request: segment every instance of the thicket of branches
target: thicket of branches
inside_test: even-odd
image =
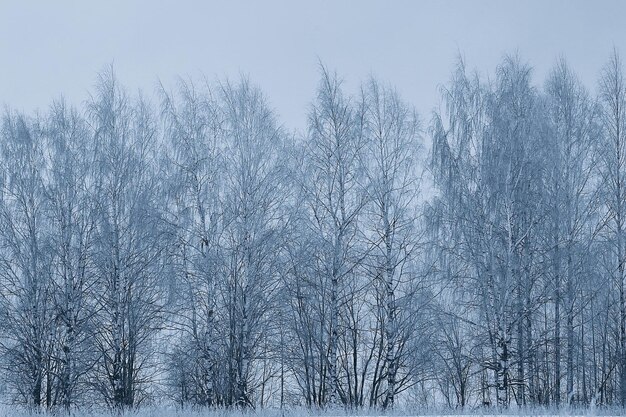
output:
[[[45,112],[29,116],[6,108],[0,128],[0,371],[5,399],[33,408],[70,410],[87,405],[122,410],[149,403],[172,402],[182,407],[310,407],[391,408],[395,405],[469,407],[626,405],[626,86],[620,56],[614,52],[601,72],[595,94],[587,90],[562,58],[541,85],[534,84],[531,67],[515,56],[506,56],[488,80],[468,71],[459,59],[448,84],[441,89],[442,105],[426,123],[393,87],[371,78],[355,95],[346,94],[339,77],[322,66],[319,85],[308,111],[307,131],[288,135],[261,91],[247,80],[216,82],[181,80],[173,90],[160,86],[154,103],[121,87],[110,67],[100,74],[89,100],[78,109],[59,99]]]

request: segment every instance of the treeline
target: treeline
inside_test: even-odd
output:
[[[448,84],[441,89],[442,104],[426,125],[395,89],[373,78],[363,83],[357,94],[346,94],[337,75],[321,67],[319,87],[308,109],[307,132],[288,134],[263,95],[249,80],[214,82],[181,80],[173,90],[160,86],[155,103],[120,86],[111,67],[100,73],[91,97],[79,109],[57,99],[44,114],[25,115],[7,108],[2,119],[0,141],[0,368],[5,399],[36,409],[68,410],[91,405],[127,410],[151,403],[171,402],[183,407],[356,407],[432,406],[626,406],[626,86],[620,57],[614,52],[600,74],[596,95],[588,92],[564,60],[559,60],[541,87],[534,85],[531,67],[515,56],[506,56],[488,80],[468,71],[459,59]]]

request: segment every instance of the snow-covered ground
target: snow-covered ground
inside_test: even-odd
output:
[[[610,417],[625,416],[624,412],[616,409],[593,409],[568,411],[564,410],[559,411],[534,409],[530,410],[509,410],[498,413],[486,413],[479,410],[460,413],[431,411],[421,412],[414,410],[399,410],[388,412],[384,412],[373,410],[361,410],[357,411],[343,410],[332,410],[324,411],[301,408],[281,410],[277,409],[251,410],[246,411],[218,409],[206,410],[175,409],[165,407],[155,408],[147,407],[139,410],[126,412],[122,416],[133,417],[362,417],[490,417],[554,417],[587,416]],[[37,413],[10,406],[0,406],[0,417],[19,417],[64,416],[64,413]],[[86,409],[71,412],[71,416],[78,417],[119,417],[120,413],[101,411],[91,411]]]

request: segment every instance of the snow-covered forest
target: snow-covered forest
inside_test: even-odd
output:
[[[379,79],[346,80],[360,86],[351,93],[332,67],[320,65],[317,91],[311,91],[306,130],[289,132],[271,105],[271,91],[263,92],[248,78],[215,80],[185,78],[140,95],[116,77],[113,66],[101,70],[84,103],[54,100],[46,110],[27,115],[8,107],[2,113],[0,134],[0,392],[4,401],[32,410],[126,410],[163,405],[170,407],[256,409],[284,407],[370,409],[413,408],[626,407],[626,77],[618,51],[606,60],[595,86],[584,86],[565,58],[558,59],[546,79],[538,79],[522,56],[509,55],[483,76],[458,59],[451,67],[449,82],[441,87],[441,102],[432,114],[418,114],[393,86]]]

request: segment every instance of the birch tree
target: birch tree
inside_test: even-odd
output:
[[[341,391],[338,369],[338,350],[341,330],[339,326],[342,301],[342,287],[357,265],[359,257],[358,221],[366,200],[363,182],[363,136],[361,130],[362,118],[361,109],[344,96],[339,79],[322,66],[320,83],[317,92],[317,98],[309,114],[309,135],[306,147],[307,164],[305,174],[308,178],[304,185],[311,221],[310,225],[318,250],[316,257],[318,262],[317,269],[322,285],[327,289],[328,298],[323,298],[327,315],[325,346],[320,348],[327,352],[323,360],[327,363],[325,404],[333,405],[346,401],[346,394]]]
[[[225,160],[223,197],[224,231],[220,240],[223,251],[222,268],[223,280],[220,284],[222,315],[226,328],[227,388],[226,404],[238,407],[247,407],[253,405],[255,366],[263,353],[263,340],[277,330],[272,327],[272,313],[276,311],[276,303],[280,288],[281,256],[284,247],[285,229],[288,224],[288,212],[281,203],[289,195],[280,152],[284,145],[284,136],[260,90],[244,79],[239,84],[223,83],[219,86],[220,109],[224,121],[223,130]]]
[[[364,87],[366,147],[369,163],[366,169],[369,195],[373,251],[377,276],[381,281],[384,318],[382,322],[382,329],[385,346],[386,391],[383,407],[393,408],[397,389],[397,379],[407,335],[413,326],[407,324],[406,310],[402,304],[407,302],[407,282],[411,277],[411,263],[416,255],[416,236],[417,194],[419,190],[418,156],[419,144],[419,123],[415,111],[402,101],[395,90],[381,85],[372,78]]]
[[[624,202],[626,198],[625,166],[626,160],[626,91],[621,60],[619,54],[615,50],[608,63],[604,66],[600,80],[599,94],[602,105],[602,122],[605,140],[603,144],[602,157],[602,170],[604,189],[604,199],[608,217],[607,228],[614,268],[610,268],[612,281],[618,296],[616,313],[618,325],[617,361],[619,373],[619,401],[622,406],[626,406],[626,298],[624,284],[624,265],[625,253],[624,232],[626,220]]]
[[[566,369],[566,391],[568,404],[572,401],[574,394],[575,317],[582,270],[583,253],[588,250],[590,244],[588,224],[595,208],[593,168],[594,157],[593,138],[597,133],[595,126],[595,109],[590,100],[587,93],[565,62],[560,60],[546,82],[548,112],[551,131],[550,142],[552,169],[548,194],[552,207],[552,219],[554,230],[553,245],[555,272],[554,278],[555,328],[555,403],[560,404],[561,303],[565,307]]]
[[[62,100],[52,105],[47,122],[46,133],[50,167],[46,188],[52,252],[53,298],[55,309],[56,345],[55,354],[56,401],[68,412],[79,403],[79,399],[87,390],[87,376],[95,360],[91,338],[93,334],[92,321],[94,311],[93,298],[94,275],[93,266],[93,249],[95,228],[93,160],[94,148],[90,142],[90,132],[85,122],[76,109],[70,107]]]
[[[154,353],[153,340],[159,325],[162,310],[160,290],[162,243],[164,232],[155,200],[157,185],[153,162],[156,131],[151,112],[146,103],[140,100],[134,104],[118,83],[111,69],[101,73],[96,92],[89,105],[90,120],[94,128],[97,149],[96,162],[96,217],[95,270],[97,282],[97,312],[96,323],[99,329],[94,336],[100,356],[96,373],[96,387],[109,407],[120,409],[136,407],[145,397],[147,385],[150,380],[150,360]]]
[[[483,366],[493,371],[496,399],[499,406],[508,406],[514,385],[512,364],[523,359],[513,355],[523,355],[523,349],[516,352],[513,347],[514,331],[523,316],[523,298],[521,291],[530,284],[522,280],[525,255],[538,211],[534,205],[538,198],[532,196],[540,190],[533,185],[541,183],[538,176],[542,168],[533,157],[538,149],[538,135],[534,126],[538,113],[536,105],[536,93],[530,84],[530,68],[513,57],[507,57],[498,68],[495,83],[491,89],[481,85],[479,79],[466,77],[462,62],[458,67],[450,88],[444,91],[447,119],[444,123],[443,115],[436,114],[433,129],[433,152],[436,180],[442,191],[441,207],[447,212],[444,218],[460,223],[451,229],[459,247],[456,255],[460,261],[467,264],[475,283],[476,299],[470,301],[479,307],[480,316],[472,319],[486,324],[476,326],[487,342]],[[525,333],[518,331],[517,338]]]
[[[44,156],[45,145],[40,121],[7,110],[2,123],[2,175],[0,209],[0,234],[2,253],[0,273],[2,289],[2,306],[4,338],[2,346],[8,358],[8,379],[12,392],[18,401],[35,409],[52,407],[52,381],[51,358],[55,340],[54,307],[52,301],[51,252],[46,217],[47,205],[44,188],[44,179],[46,164]]]
[[[165,126],[168,201],[168,217],[176,229],[176,235],[170,259],[175,280],[172,284],[176,298],[172,299],[174,328],[180,332],[180,345],[173,350],[172,376],[177,375],[181,379],[175,384],[180,391],[178,401],[184,405],[188,403],[207,406],[216,405],[220,400],[220,394],[216,388],[220,358],[224,353],[218,338],[217,310],[220,245],[219,239],[221,227],[220,171],[223,167],[220,160],[221,116],[209,85],[198,87],[191,81],[180,81],[175,95],[161,88],[162,116]]]

